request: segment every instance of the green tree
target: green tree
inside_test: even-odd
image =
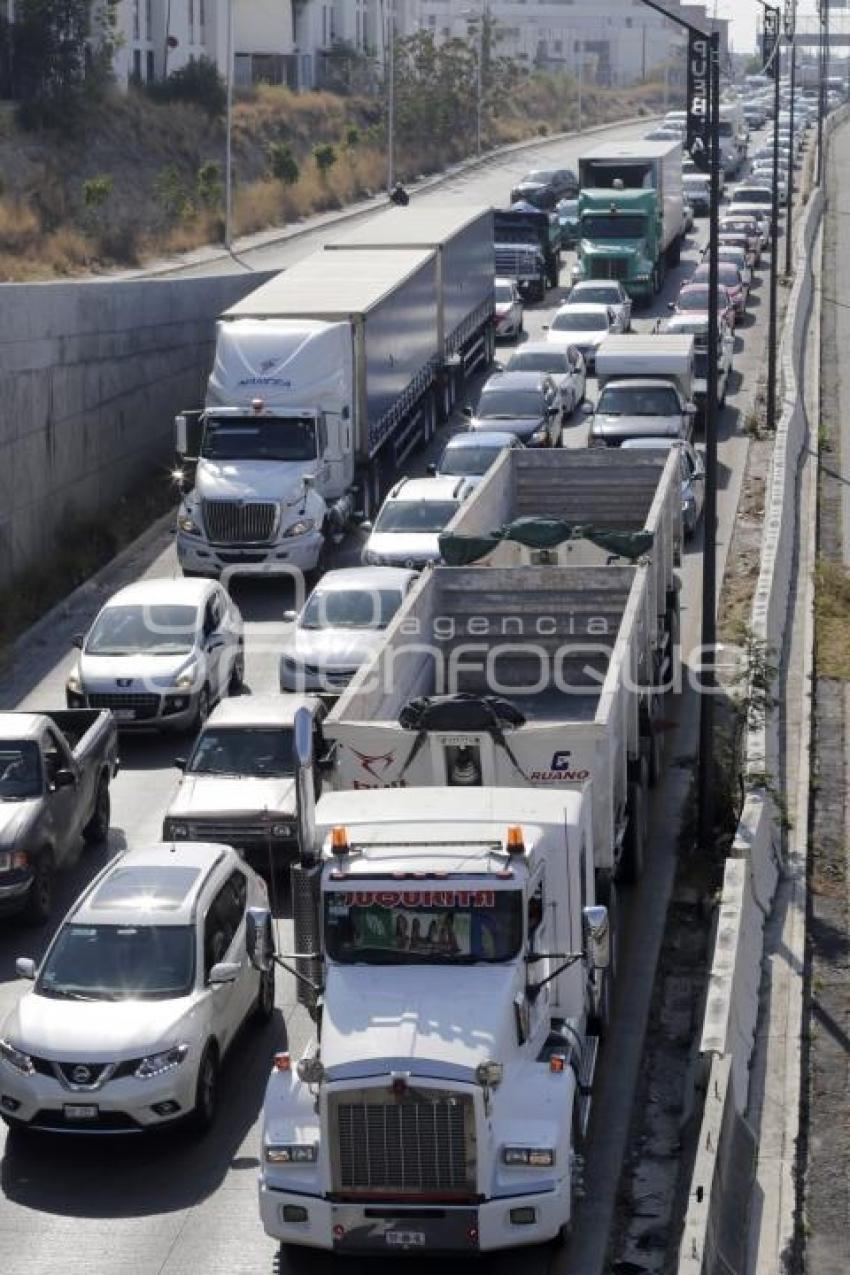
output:
[[[197,171],[196,180],[196,190],[198,199],[201,205],[210,208],[215,208],[221,204],[223,192],[221,168],[217,162],[210,160],[202,164]]]
[[[100,174],[83,182],[82,191],[84,204],[88,210],[95,211],[103,207],[111,195],[113,188],[113,178],[107,174]]]
[[[156,100],[163,102],[181,101],[195,104],[213,118],[222,117],[226,108],[226,85],[214,62],[204,56],[172,72],[165,81],[152,83],[148,87],[149,94]]]
[[[286,185],[295,185],[299,179],[300,168],[290,144],[286,142],[277,141],[269,144],[267,151],[267,157],[270,171],[273,177]]]
[[[326,177],[330,170],[337,163],[337,154],[334,146],[329,143],[322,143],[315,146],[313,152],[314,160],[319,171],[322,176]]]
[[[19,120],[25,128],[57,127],[69,132],[78,126],[82,110],[87,103],[99,99],[112,78],[111,65],[115,42],[117,0],[19,0],[13,32],[13,92],[19,103]]]

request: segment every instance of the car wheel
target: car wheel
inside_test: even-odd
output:
[[[91,818],[84,828],[82,834],[84,841],[88,844],[97,844],[107,841],[110,824],[111,808],[108,778],[104,774],[99,781],[94,808]]]
[[[209,715],[211,706],[211,700],[209,687],[205,684],[199,693],[197,707],[195,717],[191,729],[197,731],[201,729],[205,723]]]
[[[46,849],[39,855],[35,865],[34,874],[24,911],[24,919],[28,925],[43,925],[49,918],[52,910],[53,894],[53,880],[54,876],[52,854]]]
[[[218,1105],[219,1070],[217,1056],[214,1046],[210,1043],[205,1050],[199,1065],[196,1088],[195,1105],[190,1117],[193,1130],[201,1136],[211,1129],[215,1121]]]
[[[245,667],[244,644],[240,640],[231,672],[229,683],[229,693],[232,695],[238,695],[242,691],[244,684]]]
[[[264,1025],[273,1018],[275,1003],[275,988],[274,967],[261,974],[257,998],[254,1011],[254,1018],[258,1025]]]

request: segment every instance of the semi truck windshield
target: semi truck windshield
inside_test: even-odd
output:
[[[521,948],[523,932],[521,891],[486,888],[397,889],[377,888],[332,891],[325,895],[325,944],[329,957],[338,963],[401,964],[444,964],[501,963],[514,959]]]
[[[204,458],[212,460],[242,460],[303,461],[315,459],[317,454],[315,421],[307,420],[278,419],[253,416],[241,417],[212,417],[207,420],[201,453]]]
[[[642,216],[618,215],[614,216],[600,215],[585,215],[582,219],[582,233],[583,237],[595,240],[641,239],[645,233],[645,220]]]

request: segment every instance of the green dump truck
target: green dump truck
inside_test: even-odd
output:
[[[606,144],[597,147],[579,160],[579,238],[577,263],[573,268],[573,281],[593,279],[618,279],[633,298],[650,298],[660,290],[667,268],[678,263],[684,231],[684,215],[682,177],[682,147],[680,141],[642,141]]]

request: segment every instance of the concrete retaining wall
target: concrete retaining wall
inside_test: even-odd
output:
[[[216,315],[270,276],[267,272],[240,275],[155,281],[12,284],[0,286],[0,587],[35,564],[48,561],[70,523],[104,516],[121,496],[160,466],[165,473],[172,454],[172,417],[181,407],[199,405],[211,363]]]
[[[747,1230],[740,1222],[742,1196],[749,1197],[749,1184],[739,1177],[733,1183],[723,1167],[735,1161],[734,1145],[748,1136],[744,1116],[748,1104],[750,1068],[754,1050],[764,949],[764,927],[772,905],[781,870],[780,843],[774,803],[764,784],[772,785],[779,772],[780,724],[777,708],[746,733],[747,769],[750,785],[725,875],[700,1048],[701,1074],[709,1079],[679,1258],[678,1275],[711,1275],[742,1270],[742,1261],[720,1253],[717,1236],[731,1229]],[[786,639],[794,549],[798,532],[796,488],[799,462],[810,429],[797,375],[803,362],[814,287],[813,250],[823,213],[824,193],[818,188],[811,197],[799,227],[796,246],[797,274],[789,300],[780,356],[782,381],[781,412],[767,488],[760,569],[751,615],[752,634],[766,645],[771,662],[777,662]],[[846,107],[826,121],[825,138],[850,114]],[[750,1156],[750,1182],[755,1160]]]

